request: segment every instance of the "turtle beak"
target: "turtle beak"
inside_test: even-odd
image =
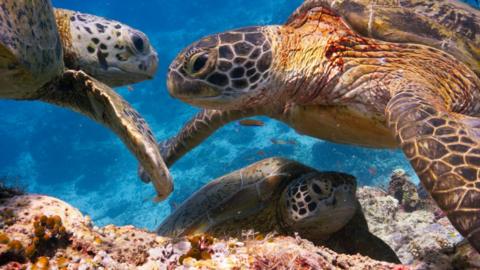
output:
[[[216,97],[221,95],[220,91],[198,80],[186,80],[175,70],[170,70],[168,75],[167,82],[167,86],[169,93],[172,97],[180,99],[188,102],[188,100],[197,99]]]
[[[146,65],[147,69],[146,74],[148,79],[153,79],[157,71],[158,65],[159,60],[158,55],[156,52],[152,52],[152,53],[148,58],[146,61],[147,62]]]

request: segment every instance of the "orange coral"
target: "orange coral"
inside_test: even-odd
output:
[[[188,239],[191,244],[191,247],[189,251],[184,255],[180,257],[179,262],[182,263],[187,258],[193,258],[199,260],[207,260],[211,259],[211,251],[210,247],[213,243],[214,242],[214,238],[208,235],[203,234],[201,235],[197,235],[189,237]]]
[[[9,237],[4,233],[0,233],[0,244],[8,244],[10,241]]]
[[[43,253],[47,250],[55,247],[59,245],[65,245],[68,241],[68,236],[65,228],[60,217],[58,216],[54,216],[48,217],[44,215],[36,218],[33,224],[34,228],[34,234],[35,236],[29,246],[25,250],[25,255],[31,260]]]
[[[32,270],[48,270],[50,265],[50,263],[49,258],[41,256],[43,257],[38,257],[35,263],[32,267]]]

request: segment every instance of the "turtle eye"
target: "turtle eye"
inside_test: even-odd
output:
[[[208,53],[206,53],[199,56],[195,59],[193,64],[192,71],[195,73],[199,72],[206,64],[208,60]]]
[[[131,40],[135,51],[142,53],[146,53],[147,52],[149,47],[148,45],[148,41],[140,35],[138,33],[134,33],[131,37]]]
[[[144,47],[144,45],[143,40],[139,37],[135,35],[135,36],[132,37],[132,41],[135,47],[138,51],[143,51]]]
[[[199,73],[204,70],[204,69],[207,65],[210,56],[208,52],[199,52],[201,53],[194,54],[190,59],[187,66],[187,70],[190,74],[195,75]]]

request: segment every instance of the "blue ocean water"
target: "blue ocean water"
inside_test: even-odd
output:
[[[413,173],[401,152],[389,150],[375,150],[334,144],[299,135],[283,124],[272,120],[264,119],[266,126],[257,128],[245,127],[233,123],[222,129],[203,144],[174,165],[172,172],[175,179],[175,193],[165,202],[155,204],[150,199],[155,195],[152,186],[143,184],[136,175],[137,162],[118,138],[103,127],[78,114],[68,110],[37,102],[18,102],[1,100],[0,108],[4,113],[0,120],[0,176],[7,176],[10,181],[18,181],[30,192],[52,195],[67,201],[91,217],[99,225],[113,223],[119,225],[131,224],[153,229],[169,214],[173,206],[180,203],[204,184],[210,180],[264,158],[278,155],[297,160],[323,170],[336,170],[348,172],[357,176],[360,184],[376,185],[386,182],[390,173],[396,168],[403,168]],[[159,0],[141,1],[117,0],[105,1],[53,0],[54,6],[100,15],[126,23],[145,32],[159,53],[160,63],[158,74],[154,80],[134,85],[133,92],[121,87],[117,90],[148,120],[158,140],[163,140],[175,134],[186,121],[195,114],[198,110],[169,97],[165,85],[165,76],[168,65],[180,50],[192,42],[205,35],[233,28],[252,25],[281,24],[302,0],[228,0],[224,1],[204,0],[191,1]],[[272,144],[272,139],[294,142],[289,144]]]

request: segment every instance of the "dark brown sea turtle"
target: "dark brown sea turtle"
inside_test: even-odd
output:
[[[301,133],[335,142],[379,148],[402,148],[425,187],[456,228],[476,249],[480,250],[480,87],[480,81],[474,70],[478,70],[480,12],[457,1],[396,1],[346,1],[306,1],[284,25],[245,28],[208,36],[186,48],[171,64],[168,77],[168,87],[171,95],[193,105],[208,109],[189,122],[178,135],[162,145],[162,151],[167,163],[171,164],[224,124],[240,118],[255,115],[265,115],[286,123]],[[394,20],[385,21],[386,27],[380,27],[382,19],[387,20],[391,16],[402,18],[402,14],[410,14],[404,20],[421,23],[426,18],[449,33],[456,42],[450,43],[441,35],[430,34],[431,27],[412,24],[412,28],[396,27]],[[358,3],[345,12],[349,14],[361,14],[367,7],[376,11],[369,13],[372,18],[352,29],[335,10],[335,3]],[[398,32],[404,34],[413,33],[430,38],[405,39],[416,43],[397,43],[381,41]],[[361,29],[374,29],[376,40],[361,33]],[[435,39],[438,43],[447,42],[449,46],[434,46]],[[386,17],[374,14],[386,14],[385,9],[394,12]],[[453,34],[453,30],[464,34]],[[419,12],[409,12],[410,8]]]
[[[318,245],[325,245],[339,252],[354,254],[359,253],[380,260],[399,263],[398,258],[390,247],[377,237],[370,233],[360,205],[356,198],[356,180],[352,175],[336,172],[320,172],[297,162],[280,158],[268,158],[212,181],[203,187],[189,198],[164,221],[156,231],[163,236],[178,237],[206,233],[219,237],[239,237],[244,232],[251,229],[262,234],[267,234],[275,231],[283,235],[293,235],[297,232],[300,236],[313,242]]]
[[[146,122],[128,103],[106,84],[116,86],[151,78],[156,69],[158,60],[155,51],[151,49],[145,36],[139,31],[117,22],[94,16],[65,10],[54,11],[49,0],[6,0],[1,3],[0,14],[0,98],[20,100],[39,100],[68,108],[81,113],[106,126],[118,135],[152,176],[159,198],[165,198],[172,190],[171,178],[156,146],[156,142]]]

